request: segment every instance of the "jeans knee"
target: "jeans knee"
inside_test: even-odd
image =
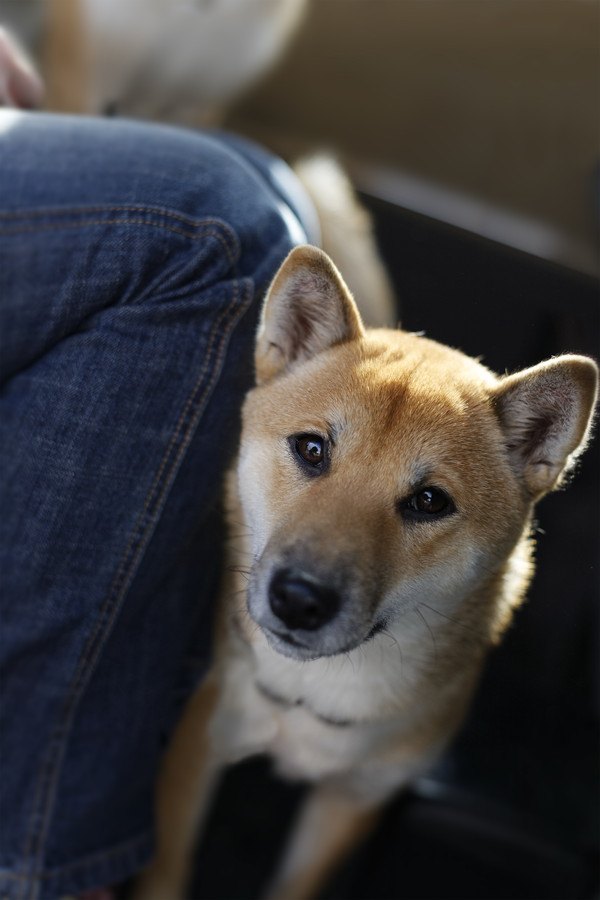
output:
[[[205,304],[218,304],[220,282],[249,282],[256,307],[283,258],[294,245],[307,239],[290,190],[271,172],[285,165],[268,153],[237,138],[134,122],[38,114],[16,114],[0,137],[0,195],[2,202],[0,285],[20,284],[23,290],[4,290],[9,298],[2,311],[2,324],[10,351],[0,374],[5,379],[79,327],[93,327],[94,315],[115,309],[121,327],[130,326],[132,316],[141,315],[140,305],[152,308],[154,324],[181,316],[182,323],[191,308],[201,314]],[[233,296],[248,297],[245,289]]]
[[[225,223],[236,237],[239,249],[238,268],[240,275],[252,277],[259,286],[270,278],[285,255],[296,244],[308,241],[303,212],[311,202],[304,196],[305,206],[300,202],[303,189],[291,171],[282,161],[263,150],[240,139],[225,135],[193,133],[190,138],[195,148],[189,147],[188,158],[192,168],[190,179],[185,184],[184,193],[179,199],[179,206],[188,212],[202,215],[209,201],[210,214]],[[281,170],[285,171],[287,178],[281,178]]]

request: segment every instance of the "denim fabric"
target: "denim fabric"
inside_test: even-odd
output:
[[[252,348],[260,299],[283,256],[306,235],[292,207],[305,203],[299,187],[268,174],[282,164],[262,151],[227,138],[134,123],[0,112],[0,326],[2,330],[1,534],[2,538],[0,896],[16,900],[48,900],[125,878],[147,861],[152,849],[152,787],[161,751],[180,704],[208,660],[212,609],[218,582],[222,534],[219,500],[222,475],[235,450],[241,400],[252,379]]]

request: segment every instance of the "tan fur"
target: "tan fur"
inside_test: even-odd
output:
[[[215,783],[216,769],[211,754],[208,726],[218,701],[218,687],[213,678],[208,677],[192,698],[180,722],[163,767],[157,800],[158,851],[152,863],[144,873],[137,887],[138,894],[149,900],[166,900],[170,896],[183,896],[187,877],[194,836],[201,824],[201,815],[205,811]]]
[[[358,201],[353,187],[340,164],[329,155],[318,154],[297,160],[292,167],[312,200],[318,215],[321,232],[320,245],[344,274],[344,278],[360,309],[365,324],[370,327],[394,327],[397,321],[397,304],[388,274],[380,258],[375,239],[372,218]]]
[[[313,896],[322,884],[326,876],[357,842],[366,838],[377,822],[379,807],[358,801],[350,794],[327,784],[320,784],[309,795],[301,811],[298,823],[298,830],[303,839],[291,847],[278,872],[277,879],[270,885],[267,897],[273,900],[293,900]]]
[[[596,395],[596,364],[582,357],[561,357],[513,376],[499,378],[474,360],[430,340],[400,331],[364,330],[357,309],[337,270],[321,251],[308,247],[294,250],[274,280],[265,305],[257,342],[257,386],[245,399],[240,457],[227,482],[231,519],[245,524],[250,534],[241,558],[249,567],[249,584],[228,585],[222,604],[226,624],[211,678],[218,696],[205,738],[200,738],[194,698],[167,755],[158,814],[168,812],[168,841],[163,827],[154,878],[150,869],[137,896],[141,900],[178,900],[186,869],[180,850],[191,846],[190,826],[198,817],[198,790],[180,790],[187,774],[192,784],[208,784],[201,772],[258,752],[269,752],[281,774],[316,783],[268,896],[273,900],[304,900],[314,894],[331,869],[372,824],[383,801],[436,760],[462,721],[488,649],[499,640],[524,596],[532,571],[530,524],[534,500],[557,484],[585,445]],[[290,628],[277,617],[271,599],[272,575],[289,566],[312,584],[334,586],[343,602],[333,618],[314,630]],[[454,500],[454,511],[444,516],[411,520],[406,502],[427,484],[443,490]],[[294,434],[330,436],[329,468],[310,474],[296,456]]]
[[[45,11],[45,35],[43,51],[42,67],[46,84],[45,103],[46,109],[68,113],[82,113],[89,112],[88,57],[86,34],[82,19],[83,14],[79,0],[47,0]]]

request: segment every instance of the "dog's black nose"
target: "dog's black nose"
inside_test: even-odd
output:
[[[310,581],[288,569],[277,570],[272,578],[269,588],[269,600],[272,611],[289,629],[316,630],[334,618],[340,606],[340,597],[336,591],[318,583]]]

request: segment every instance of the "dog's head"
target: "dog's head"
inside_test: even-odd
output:
[[[325,254],[312,247],[298,247],[288,256],[275,278],[266,299],[256,350],[257,387],[247,396],[237,483],[245,516],[251,531],[254,562],[248,592],[249,612],[276,651],[301,660],[348,652],[423,603],[447,615],[475,596],[497,593],[509,560],[526,535],[533,503],[561,483],[586,441],[596,394],[597,368],[590,359],[568,354],[502,379],[468,356],[425,338],[400,331],[364,330],[358,311],[337,270]]]

